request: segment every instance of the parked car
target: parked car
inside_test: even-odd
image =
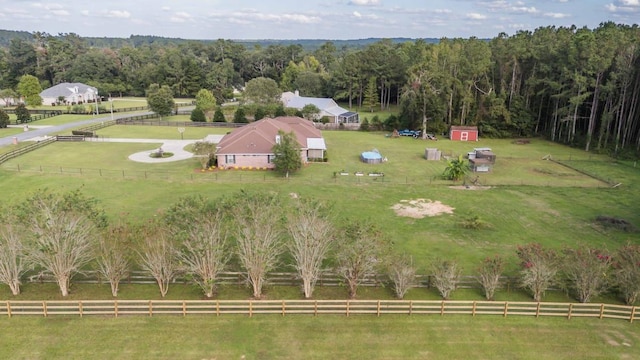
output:
[[[421,131],[419,130],[413,130],[405,129],[400,131],[397,133],[401,136],[408,136],[417,137],[421,136]]]

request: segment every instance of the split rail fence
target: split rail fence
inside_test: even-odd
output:
[[[625,320],[631,323],[640,318],[636,306],[601,304],[489,301],[441,301],[429,300],[419,301],[397,300],[71,300],[67,301],[10,301],[0,302],[0,316],[94,316],[145,316],[168,315],[180,316],[195,315],[243,315],[247,316],[276,314],[281,316],[292,315],[342,315],[346,316],[359,315],[467,315],[474,316],[489,315],[500,316],[563,317],[569,319],[576,317]]]

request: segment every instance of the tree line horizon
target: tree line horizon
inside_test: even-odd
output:
[[[399,114],[393,120],[398,128],[426,129],[430,132],[443,133],[452,125],[478,125],[482,137],[504,138],[537,136],[589,151],[636,159],[640,150],[640,28],[636,25],[626,25],[606,22],[593,29],[586,28],[548,26],[509,35],[502,33],[491,39],[465,38],[443,38],[438,41],[383,39],[361,46],[337,46],[338,41],[326,41],[312,51],[296,43],[245,46],[242,42],[221,39],[213,41],[171,41],[153,36],[137,45],[122,44],[100,47],[75,34],[51,35],[39,32],[33,33],[31,39],[14,37],[6,48],[0,48],[0,91],[15,89],[21,75],[35,75],[45,88],[63,82],[81,82],[97,87],[100,94],[143,96],[151,84],[168,85],[176,97],[194,97],[200,89],[210,90],[219,102],[232,98],[234,89],[241,89],[250,80],[263,77],[274,80],[281,91],[299,91],[302,96],[333,98],[348,107],[362,112],[391,110]]]

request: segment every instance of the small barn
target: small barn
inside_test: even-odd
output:
[[[478,141],[479,137],[478,134],[478,130],[477,126],[451,126],[449,134],[450,140],[457,141]]]

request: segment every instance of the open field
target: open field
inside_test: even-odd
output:
[[[216,171],[200,173],[198,161],[192,159],[173,163],[141,164],[126,159],[131,153],[157,148],[160,144],[55,143],[1,165],[0,180],[5,202],[22,200],[32,189],[43,188],[69,190],[81,187],[86,193],[99,199],[111,216],[124,213],[139,221],[149,218],[185,195],[198,193],[213,198],[249,189],[280,192],[284,197],[293,192],[299,196],[321,199],[333,204],[338,222],[353,218],[369,219],[377,223],[393,243],[396,251],[412,254],[420,272],[425,272],[430,262],[437,257],[455,259],[463,265],[465,273],[472,274],[483,258],[497,254],[508,256],[509,271],[513,273],[516,267],[514,251],[518,245],[533,242],[556,248],[580,245],[604,247],[613,250],[622,244],[640,240],[639,233],[626,233],[601,227],[593,221],[597,215],[620,217],[636,224],[640,224],[639,192],[636,183],[640,169],[606,162],[604,158],[536,139],[527,145],[515,145],[506,140],[485,140],[475,143],[452,142],[447,140],[425,142],[409,138],[389,139],[381,133],[337,132],[325,131],[329,152],[329,163],[310,164],[288,181],[271,171]],[[498,157],[494,172],[480,175],[480,183],[492,186],[487,190],[451,189],[452,183],[438,178],[446,165],[445,161],[426,161],[422,157],[425,147],[437,147],[447,154],[463,154],[476,147],[491,147]],[[416,199],[438,201],[454,209],[452,214],[420,218],[398,217],[391,208],[402,201]],[[172,127],[116,126],[100,130],[99,134],[117,137],[177,138],[178,132]],[[623,184],[615,189],[603,182],[542,158],[550,154],[555,159],[570,160],[570,164]],[[362,164],[358,158],[359,152],[377,148],[390,161],[377,165]],[[473,230],[461,228],[460,222],[475,215],[491,226],[487,229]],[[385,178],[355,177],[354,171],[384,171]],[[225,129],[189,129],[189,135],[204,130],[196,138]],[[349,176],[333,175],[343,169],[349,172]]]
[[[466,359],[632,359],[640,357],[640,337],[635,324],[612,320],[545,318],[546,319],[455,316],[350,316],[294,316],[264,315],[251,318],[244,316],[210,317],[206,316],[190,317],[163,316],[158,317],[82,318],[69,317],[43,318],[15,318],[2,320],[4,330],[0,336],[0,357],[8,359],[21,358],[74,359],[101,358],[136,359],[329,359]]]

